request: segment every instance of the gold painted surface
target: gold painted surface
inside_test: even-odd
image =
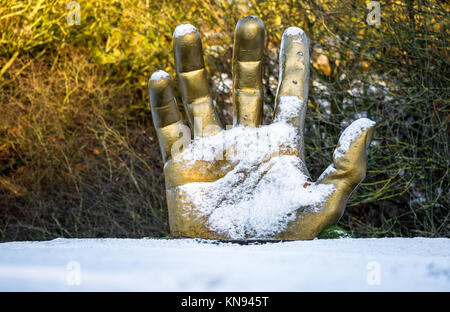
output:
[[[207,79],[207,74],[204,63],[203,56],[203,50],[200,36],[198,31],[188,33],[182,36],[174,38],[174,48],[177,74],[179,79],[183,102],[188,121],[195,136],[199,136],[210,135],[218,131],[204,131],[208,125],[215,125],[217,130],[222,128],[220,120],[214,107]]]
[[[279,61],[280,67],[280,80],[276,95],[274,115],[276,117],[279,113],[279,102],[281,96],[297,96],[300,100],[304,101],[304,104],[296,116],[292,119],[291,123],[297,128],[297,133],[299,138],[298,143],[298,147],[301,159],[304,160],[304,128],[306,111],[307,107],[310,60],[308,39],[303,32],[300,34],[295,34],[283,37],[280,50],[280,57]]]
[[[263,62],[265,39],[265,31],[263,23],[259,18],[251,17],[247,17],[238,22],[235,30],[234,41],[232,70],[233,92],[232,98],[233,108],[234,125],[242,124],[242,125],[255,127],[261,125],[263,114],[263,102],[264,94],[262,82],[263,68]]]
[[[222,159],[211,161],[196,160],[194,164],[175,160],[172,151],[177,141],[185,134],[190,142],[190,134],[186,135],[187,126],[182,119],[177,107],[170,78],[165,78],[160,81],[150,81],[150,99],[153,118],[165,162],[164,169],[170,229],[173,237],[195,237],[209,239],[231,239],[209,230],[205,219],[192,214],[195,208],[176,187],[194,182],[214,182],[226,175],[234,166],[226,157],[233,151],[225,151]],[[365,176],[367,160],[367,149],[371,141],[374,129],[370,127],[362,132],[351,144],[343,156],[333,160],[333,170],[329,170],[316,183],[332,184],[336,189],[316,212],[299,207],[296,219],[289,223],[285,231],[268,239],[297,240],[313,239],[325,228],[337,223],[343,213],[349,196]],[[233,56],[233,111],[235,124],[254,127],[261,125],[263,104],[262,73],[264,38],[264,26],[258,18],[247,17],[237,23]],[[201,38],[198,32],[191,32],[174,39],[175,60],[184,103],[191,127],[199,127],[203,132],[198,131],[201,136],[215,134],[222,129],[209,92],[202,54]],[[296,96],[305,103],[290,122],[298,131],[298,149],[294,151],[279,146],[281,154],[295,155],[304,160],[303,132],[308,93],[309,65],[309,51],[308,40],[304,34],[283,36],[282,47],[280,55],[280,82],[276,98],[276,105],[278,105],[280,96]],[[203,131],[209,126],[216,131]],[[302,170],[309,176],[306,167]],[[275,117],[280,112],[276,108]]]

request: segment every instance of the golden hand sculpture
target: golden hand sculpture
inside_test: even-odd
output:
[[[202,54],[201,38],[196,28],[189,24],[178,25],[174,33],[174,47],[177,75],[179,80],[187,121],[184,121],[178,109],[170,76],[162,71],[155,72],[149,80],[150,100],[154,124],[159,139],[163,157],[170,228],[173,237],[188,237],[226,239],[269,239],[298,240],[313,239],[325,228],[335,224],[343,214],[348,197],[366,175],[367,149],[371,141],[375,123],[367,118],[356,120],[343,132],[333,156],[333,162],[315,182],[311,181],[304,162],[304,129],[308,92],[309,68],[309,50],[307,37],[300,28],[290,27],[283,34],[280,52],[280,70],[273,123],[262,127],[263,100],[262,72],[265,35],[264,25],[259,18],[250,16],[238,21],[235,32],[233,56],[233,128],[223,129],[212,101]]]

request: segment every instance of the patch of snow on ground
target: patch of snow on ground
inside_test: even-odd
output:
[[[450,291],[450,239],[403,238],[357,239],[337,239],[272,243],[258,245],[244,245],[192,239],[59,239],[42,242],[13,242],[0,244],[0,291]]]

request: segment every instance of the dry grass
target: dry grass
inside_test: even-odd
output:
[[[27,73],[16,78],[9,88],[4,89],[0,111],[3,119],[1,141],[2,146],[1,157],[3,171],[0,183],[0,196],[2,236],[11,239],[45,239],[60,236],[76,237],[165,235],[166,224],[159,147],[153,138],[154,134],[148,122],[141,120],[128,120],[129,106],[123,104],[133,100],[136,96],[125,87],[102,82],[99,74],[86,58],[74,52],[60,55],[66,61],[55,63],[53,69],[44,61],[33,61]],[[29,60],[25,57],[15,64],[13,69],[20,66]]]

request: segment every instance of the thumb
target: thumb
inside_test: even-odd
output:
[[[367,118],[363,118],[355,121],[348,127],[344,131],[341,135],[338,145],[333,154],[333,163],[322,174],[317,181],[317,183],[324,184],[333,184],[335,188],[334,192],[329,196],[325,203],[323,208],[316,212],[306,212],[301,214],[301,222],[296,224],[291,232],[286,232],[288,238],[291,233],[297,239],[312,239],[318,235],[323,229],[332,225],[336,224],[344,212],[346,203],[349,196],[365,176],[367,160],[367,149],[372,139],[375,123]],[[277,239],[285,239],[286,236],[280,235]]]
[[[327,184],[334,184],[336,188],[336,193],[340,193],[339,196],[348,197],[351,193],[365,177],[366,173],[367,159],[367,151],[373,136],[374,129],[376,122],[366,118],[362,118],[355,121],[349,126],[344,131],[341,135],[337,147],[334,152],[333,157],[333,163],[322,173],[317,182]]]

